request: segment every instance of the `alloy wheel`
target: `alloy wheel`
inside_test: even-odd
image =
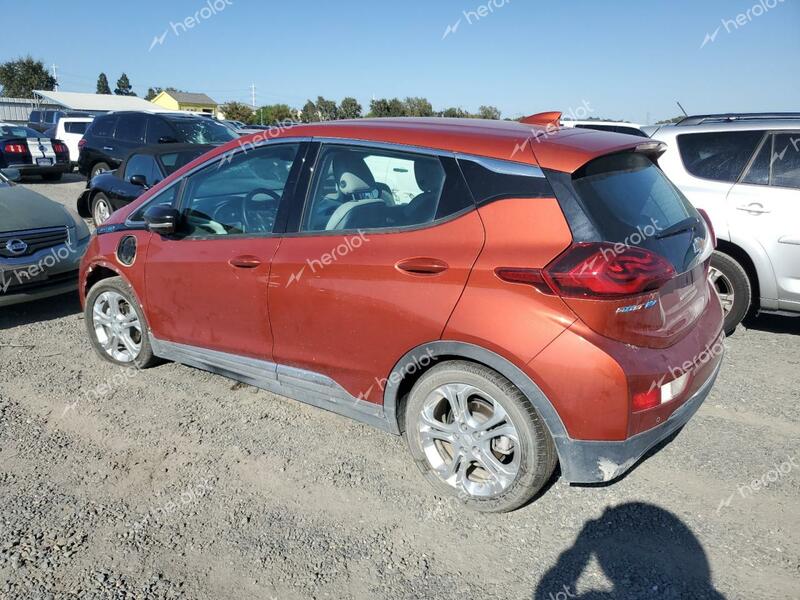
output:
[[[103,198],[99,198],[95,200],[93,214],[95,225],[99,225],[108,220],[111,215],[111,211],[107,201]]]
[[[119,362],[128,363],[134,362],[141,352],[142,344],[142,328],[138,315],[126,298],[117,292],[107,291],[99,295],[94,302],[92,313],[93,326],[96,338],[103,350],[113,359]]]
[[[497,495],[509,488],[516,478],[520,467],[520,441],[517,429],[506,411],[496,399],[473,385],[450,383],[438,387],[427,396],[418,419],[418,430],[423,450],[431,467],[440,479],[460,492],[476,497],[488,497]]]
[[[734,288],[732,282],[723,272],[718,269],[711,267],[709,271],[709,281],[713,284],[721,302],[724,313],[728,314],[734,306],[735,297]]]

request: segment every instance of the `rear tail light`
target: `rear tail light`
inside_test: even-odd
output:
[[[28,152],[27,145],[23,144],[15,143],[7,143],[4,147],[4,151],[8,153],[17,154],[23,154]]]
[[[85,138],[81,138],[78,142],[77,146],[78,146],[79,149],[84,147],[86,144],[87,143]]]
[[[706,224],[712,240],[713,246],[715,249],[717,246],[717,239],[713,225],[709,216],[707,212],[703,209],[697,209],[703,218]]]
[[[648,250],[641,248],[603,242],[597,243],[576,243],[546,268],[544,274],[550,285],[559,295],[569,297],[582,297],[586,296],[612,298],[637,295],[656,290],[674,277],[676,273],[672,265],[662,257]]]
[[[60,142],[57,142],[53,144],[54,153],[55,152],[59,154],[64,154],[68,152],[67,148],[64,144]]]
[[[544,269],[504,268],[495,269],[497,276],[504,281],[532,285],[542,292],[550,294],[555,293],[563,297],[586,297],[615,298],[639,295],[656,290],[673,278],[676,274],[674,267],[666,260],[653,252],[637,247],[592,242],[575,244]]]

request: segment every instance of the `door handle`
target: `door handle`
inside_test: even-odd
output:
[[[113,147],[105,146],[103,148],[104,151],[113,151],[114,149]]]
[[[243,255],[231,259],[228,261],[231,266],[238,268],[242,268],[249,269],[256,268],[261,265],[261,261],[258,257],[250,255]]]
[[[779,238],[777,242],[784,244],[796,245],[800,245],[800,236],[786,235]]]
[[[439,259],[424,257],[412,258],[402,260],[395,264],[396,268],[407,273],[418,275],[434,275],[442,272],[448,269],[449,265],[445,262]]]
[[[738,210],[755,214],[763,214],[771,212],[769,209],[765,209],[761,203],[752,203],[750,204],[737,206],[736,209]]]

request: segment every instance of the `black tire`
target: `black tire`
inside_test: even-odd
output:
[[[100,219],[98,215],[98,209],[102,202],[107,208],[109,217],[112,214],[114,209],[110,201],[106,195],[101,192],[99,192],[92,197],[90,209],[93,222],[96,228],[104,222],[104,219]]]
[[[60,173],[47,173],[42,175],[42,179],[45,181],[60,181],[62,178],[63,174],[59,172]]]
[[[412,389],[406,403],[403,421],[404,433],[413,458],[423,475],[441,495],[457,499],[465,506],[476,511],[497,513],[512,511],[531,501],[552,476],[557,462],[557,455],[553,441],[545,424],[528,400],[509,380],[485,366],[465,361],[448,361],[435,366],[421,376]],[[419,429],[420,417],[429,395],[441,385],[457,383],[473,386],[486,393],[503,408],[518,434],[519,442],[513,451],[520,452],[519,466],[512,482],[503,490],[488,496],[473,495],[463,487],[456,487],[446,482],[434,469],[426,455]]]
[[[149,337],[149,328],[144,314],[129,284],[120,277],[112,277],[100,281],[92,287],[87,295],[84,312],[84,319],[91,344],[98,354],[106,360],[119,366],[143,369],[151,367],[163,362],[153,354],[152,348]],[[141,326],[141,347],[139,353],[133,361],[127,362],[114,359],[103,347],[97,336],[93,312],[96,300],[102,294],[108,291],[116,292],[122,296],[136,313]]]
[[[724,331],[728,336],[733,334],[739,324],[749,312],[753,301],[751,282],[744,268],[734,259],[726,254],[715,251],[711,259],[712,281],[723,303],[724,317]],[[726,295],[733,294],[732,304],[730,304]],[[715,280],[713,270],[722,275]]]
[[[111,170],[107,163],[101,161],[94,164],[91,169],[89,179],[90,180],[97,175],[102,172]]]

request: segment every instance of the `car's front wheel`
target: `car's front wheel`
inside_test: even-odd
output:
[[[103,193],[98,192],[92,199],[92,214],[94,225],[99,226],[109,218],[113,212],[113,209],[109,200]]]
[[[545,424],[525,396],[508,380],[489,368],[466,361],[449,361],[433,367],[416,382],[406,404],[404,425],[406,438],[413,458],[427,480],[442,494],[457,498],[468,507],[482,512],[504,512],[516,509],[530,501],[552,476],[557,460],[555,447]]]
[[[141,368],[146,368],[157,364],[158,360],[153,354],[144,313],[138,303],[129,284],[119,276],[102,280],[92,287],[86,299],[85,312],[85,322],[92,345],[103,358],[117,365]]]

